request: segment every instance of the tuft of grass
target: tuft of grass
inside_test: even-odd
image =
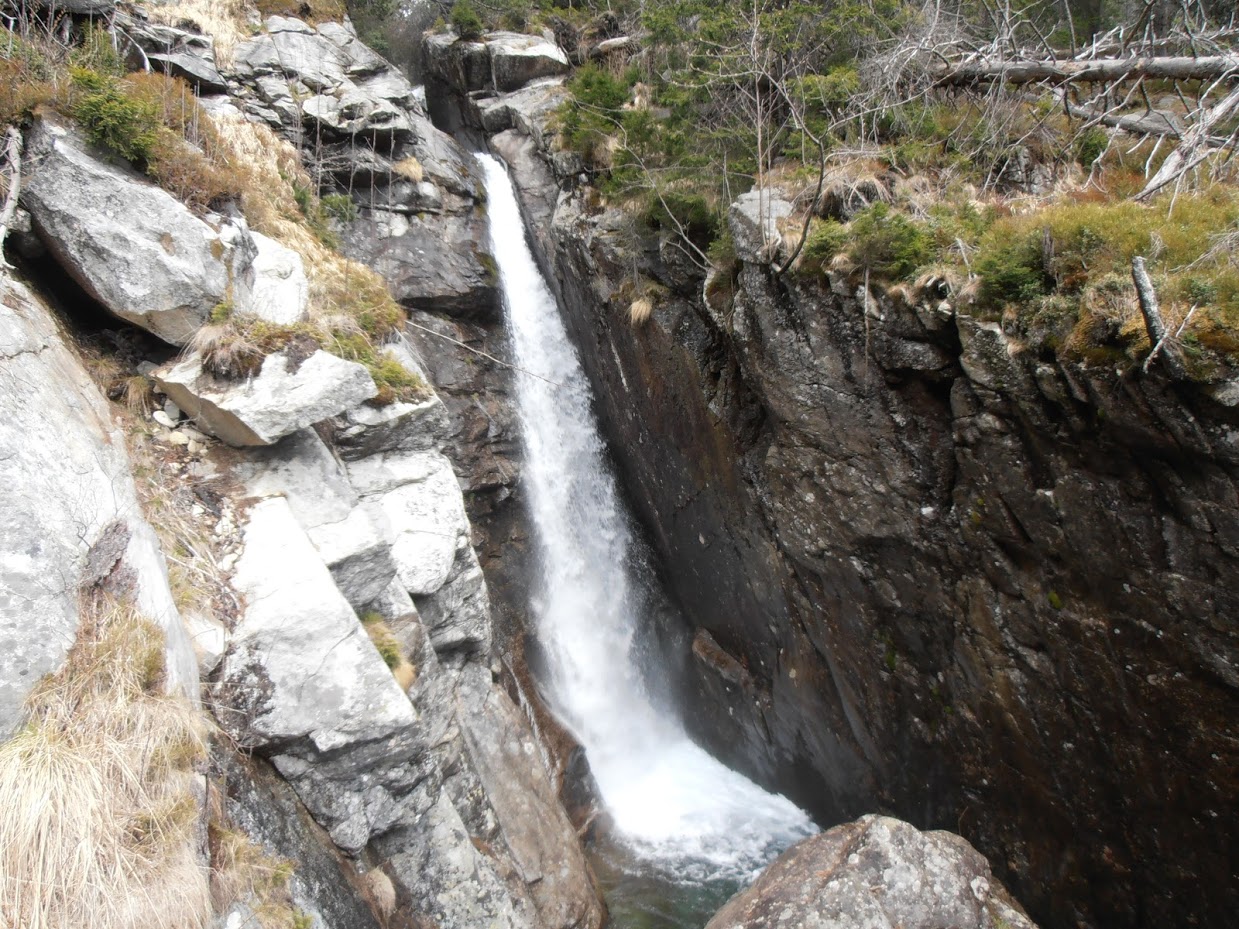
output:
[[[415,157],[410,155],[394,163],[393,168],[393,172],[414,183],[421,183],[424,178],[424,170],[419,160]]]
[[[62,669],[41,682],[28,698],[26,726],[0,748],[0,866],[0,924],[38,929],[85,925],[102,929],[161,929],[168,926],[205,927],[211,915],[207,871],[198,855],[196,831],[198,809],[193,788],[192,766],[204,755],[204,720],[185,699],[164,693],[164,641],[161,631],[125,601],[96,591],[84,596],[79,635]]]
[[[248,21],[249,4],[244,0],[163,0],[158,3],[144,4],[143,11],[155,22],[183,28],[186,23],[193,25],[203,34],[212,37],[217,65],[224,66],[231,64],[233,51],[239,43],[251,37],[251,32]]]
[[[630,324],[636,327],[641,325],[647,321],[652,313],[653,303],[649,297],[644,295],[632,301],[629,307],[629,318]]]
[[[361,617],[362,625],[384,661],[402,688],[406,691],[416,679],[416,670],[408,660],[395,636],[380,614],[370,611]]]
[[[222,912],[237,903],[243,903],[253,911],[258,929],[304,929],[308,925],[302,912],[296,908],[291,897],[289,885],[294,872],[294,862],[267,853],[244,832],[222,821],[222,815],[216,814],[208,821],[207,846],[211,863],[211,896],[217,911]]]
[[[344,18],[347,11],[344,3],[339,0],[257,0],[256,5],[258,12],[265,17],[274,15],[285,16],[300,19],[311,25],[317,25],[321,23],[338,21]]]

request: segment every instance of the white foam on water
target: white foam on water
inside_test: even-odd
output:
[[[678,721],[656,708],[645,689],[633,652],[640,607],[630,576],[632,536],[592,413],[590,388],[555,301],[526,244],[522,219],[506,169],[496,159],[482,154],[492,245],[502,282],[517,374],[518,410],[526,446],[525,478],[540,557],[539,591],[534,605],[539,641],[547,656],[550,696],[554,708],[584,748],[604,802],[622,839],[634,852],[678,880],[746,879],[792,842],[816,831],[808,817],[787,799],[765,791],[715,759],[691,741]]]

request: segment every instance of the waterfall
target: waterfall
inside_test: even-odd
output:
[[[525,477],[541,570],[533,605],[537,637],[546,655],[548,700],[584,749],[618,837],[633,853],[678,881],[745,880],[788,844],[815,831],[806,815],[783,797],[768,793],[720,763],[692,742],[675,716],[654,704],[644,686],[633,643],[640,625],[640,594],[632,574],[633,537],[591,408],[591,391],[556,304],[526,244],[522,218],[506,170],[497,160],[482,154],[492,244],[501,279],[517,372],[517,403],[526,449]]]

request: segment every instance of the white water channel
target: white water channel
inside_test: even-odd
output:
[[[523,223],[508,174],[498,160],[482,155],[492,242],[503,288],[517,371],[518,409],[526,446],[526,476],[541,570],[534,606],[538,638],[547,656],[550,703],[584,748],[619,839],[637,856],[678,882],[745,881],[787,845],[816,831],[807,816],[784,797],[768,793],[713,758],[690,740],[677,718],[650,700],[633,650],[640,622],[640,597],[632,577],[632,537],[591,408],[591,391],[555,302],[526,244]]]

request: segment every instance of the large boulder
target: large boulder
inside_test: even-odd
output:
[[[491,635],[488,592],[471,540],[471,528],[465,513],[459,484],[448,459],[437,451],[383,453],[347,463],[350,481],[376,518],[385,521],[393,533],[392,555],[401,585],[411,595],[427,625],[433,645],[441,657],[461,661],[484,654],[490,649]]]
[[[116,11],[112,18],[113,29],[129,40],[139,53],[130,59],[129,65],[137,70],[148,64],[171,75],[185,79],[200,93],[225,93],[228,89],[226,80],[219,71],[216,63],[213,38],[167,25],[150,22],[124,11]]]
[[[233,630],[215,690],[219,720],[242,747],[265,752],[298,792],[304,803],[340,847],[356,853],[376,834],[388,830],[404,816],[397,797],[413,788],[418,774],[408,764],[416,743],[415,712],[283,498],[262,499],[251,508],[243,532],[244,545],[231,581],[246,605]],[[382,770],[384,777],[357,776],[360,765],[371,774]]]
[[[245,381],[225,381],[204,370],[199,353],[155,371],[152,376],[179,408],[197,421],[200,427],[233,446],[269,445],[281,438],[338,414],[375,396],[378,390],[366,368],[317,349],[302,360],[287,350],[266,356],[258,373]]]
[[[562,75],[570,70],[570,63],[562,50],[542,37],[515,33],[492,33],[485,38],[490,57],[494,89],[502,93],[516,90],[535,79]]]
[[[234,303],[237,311],[246,312],[280,325],[291,325],[303,320],[307,313],[309,286],[302,258],[299,253],[258,232],[250,232],[256,253],[248,270],[236,283]]]
[[[852,929],[858,927],[894,929],[1036,929],[1028,917],[993,876],[988,863],[965,839],[946,831],[922,832],[902,821],[883,816],[869,815],[798,843],[772,863],[751,887],[732,898],[707,924],[707,929]]]
[[[458,93],[465,94],[476,91],[497,91],[504,93],[514,91],[537,79],[562,75],[570,71],[570,62],[562,49],[540,36],[508,32],[494,32],[483,37],[481,41],[464,41],[447,32],[428,36],[424,42],[427,70]]]
[[[153,531],[142,518],[123,438],[112,422],[107,404],[79,361],[62,340],[51,312],[23,286],[0,275],[0,741],[9,736],[19,722],[26,693],[46,674],[57,669],[75,638],[80,618],[80,590],[114,580],[142,613],[165,629],[169,685],[182,687],[187,696],[197,699],[197,670],[193,650],[183,628],[168,583],[166,567]]]
[[[363,209],[360,217],[347,228],[344,237],[344,249],[349,256],[369,265],[388,281],[394,297],[405,307],[449,314],[456,317],[499,322],[502,313],[496,267],[486,249],[486,227],[483,219],[473,213],[437,215],[407,215],[397,211]]]
[[[107,310],[175,345],[184,345],[217,305],[229,299],[230,282],[247,271],[253,252],[245,226],[224,223],[216,229],[191,213],[182,203],[129,168],[103,162],[77,132],[46,119],[39,119],[30,132],[27,153],[29,175],[20,193],[20,202],[30,214],[37,234],[64,270]]]
[[[303,118],[326,134],[344,138],[363,134],[373,149],[380,140],[387,149],[398,140],[411,141],[415,134],[410,117],[420,112],[411,83],[379,56],[358,40],[354,33],[337,23],[325,23],[315,28],[290,17],[272,16],[266,22],[266,32],[236,46],[228,74],[245,86],[240,101],[253,113],[277,128],[300,131]]]

